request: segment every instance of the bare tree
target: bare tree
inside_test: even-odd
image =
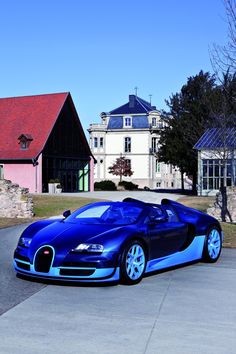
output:
[[[228,216],[231,222],[231,217],[228,211],[227,194],[227,171],[229,167],[229,161],[231,161],[232,177],[232,184],[235,185],[234,153],[236,146],[231,146],[230,142],[233,134],[233,141],[235,141],[236,128],[236,44],[236,0],[223,0],[225,8],[227,28],[227,43],[223,45],[214,44],[210,51],[210,57],[213,69],[218,79],[221,84],[219,88],[221,92],[220,106],[217,113],[215,115],[215,121],[214,125],[218,130],[219,133],[217,137],[217,148],[214,153],[216,159],[219,159],[221,168],[223,174],[220,187],[221,197],[220,205],[221,211],[221,217],[222,221],[226,221],[226,216]]]
[[[231,186],[235,184],[235,176],[233,163],[234,163],[234,147],[231,142],[234,140],[232,136],[236,134],[236,130],[233,128],[227,127],[225,123],[227,121],[222,113],[222,115],[218,117],[218,128],[215,128],[217,133],[216,135],[217,139],[217,144],[212,156],[219,161],[219,168],[221,176],[219,176],[219,188],[221,196],[221,200],[217,199],[217,203],[221,210],[221,218],[224,223],[228,217],[232,223],[232,219],[228,209],[227,186]]]
[[[212,65],[214,70],[218,77],[223,73],[229,72],[230,74],[234,74],[236,71],[236,0],[223,0],[225,6],[226,18],[227,27],[228,31],[227,36],[227,43],[224,45],[219,45],[215,43],[210,50],[210,56]]]
[[[221,210],[221,219],[225,222],[227,218],[232,221],[228,208],[227,187],[235,185],[234,155],[236,136],[236,128],[235,103],[234,99],[235,93],[235,75],[231,75],[228,73],[223,75],[222,85],[217,89],[219,94],[219,103],[212,109],[214,117],[212,126],[215,131],[214,140],[215,140],[214,144],[215,148],[212,152],[212,158],[218,160],[221,173],[219,177],[219,187],[221,198],[221,200],[217,199],[217,203]]]

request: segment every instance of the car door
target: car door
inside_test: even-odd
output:
[[[148,230],[148,234],[150,247],[150,259],[154,259],[162,257],[167,256],[176,252],[180,251],[187,239],[188,232],[188,228],[186,223],[179,221],[178,218],[171,218],[165,211],[160,208],[152,207],[149,212]]]

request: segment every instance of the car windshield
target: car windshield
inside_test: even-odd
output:
[[[110,203],[94,204],[78,210],[65,220],[69,221],[87,223],[91,224],[91,223],[95,224],[100,223],[105,224],[122,225],[135,223],[138,219],[143,209],[141,207],[127,203],[116,203]]]

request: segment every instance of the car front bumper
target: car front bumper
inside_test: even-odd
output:
[[[52,258],[45,270],[45,265],[47,259],[42,258],[40,267],[37,257],[37,253],[41,250],[39,249],[31,259],[27,257],[28,255],[27,250],[19,247],[16,250],[14,256],[14,267],[16,272],[25,276],[37,278],[50,279],[77,282],[105,282],[118,281],[120,277],[120,271],[117,260],[117,253],[104,253],[100,255],[73,253],[69,253],[63,258],[58,254],[55,251],[52,246],[43,246],[47,250],[52,250]]]

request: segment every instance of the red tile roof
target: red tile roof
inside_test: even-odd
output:
[[[15,159],[31,159],[37,157],[43,149],[64,104],[69,94],[70,93],[58,93],[54,94],[47,94],[43,95],[5,98],[0,99],[0,160]],[[33,140],[30,143],[29,149],[21,151],[18,138],[23,134],[31,136]]]

